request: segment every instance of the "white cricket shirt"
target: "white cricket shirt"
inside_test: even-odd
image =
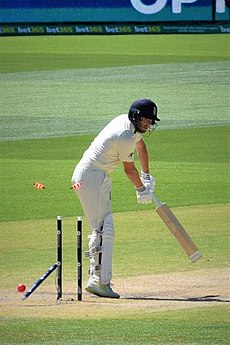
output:
[[[114,171],[120,161],[125,162],[133,162],[134,158],[134,153],[136,145],[136,142],[140,141],[143,136],[139,133],[134,133],[135,129],[133,125],[129,119],[127,114],[122,114],[113,119],[98,135],[91,144],[89,148],[85,152],[81,160],[81,163],[86,164],[92,164],[95,166],[108,173]]]

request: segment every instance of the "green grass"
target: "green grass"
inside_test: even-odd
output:
[[[20,338],[20,344],[34,345],[63,344],[63,342],[67,345],[89,345],[93,343],[96,345],[102,344],[107,345],[126,345],[130,344],[135,345],[166,344],[171,345],[175,344],[184,345],[204,344],[211,345],[224,345],[229,343],[229,309],[223,306],[208,308],[198,309],[179,311],[173,311],[157,313],[141,313],[137,319],[127,313],[126,319],[112,319],[114,318],[95,320],[78,320],[74,319],[66,320],[41,320],[21,319],[19,322],[17,319],[5,320],[1,327],[1,341],[7,341],[8,345],[18,344]],[[7,339],[11,339],[9,343]]]
[[[62,137],[96,133],[115,116],[128,111],[128,107],[135,99],[143,96],[152,98],[157,102],[161,121],[159,128],[165,130],[183,128],[224,125],[229,124],[229,93],[228,84],[230,75],[229,62],[224,60],[216,62],[161,64],[99,68],[31,72],[23,73],[2,73],[0,77],[1,85],[0,113],[2,122],[1,133],[1,140],[18,140],[53,137]]]
[[[186,35],[131,35],[114,37],[108,36],[95,36],[91,37],[83,36],[55,37],[56,36],[30,37],[5,37],[1,38],[1,72],[7,72],[30,71],[59,69],[68,68],[66,69],[82,68],[120,66],[165,63],[205,61],[218,61],[229,60],[229,49],[230,41],[228,35]]]
[[[113,188],[112,195],[116,235],[114,259],[114,278],[125,279],[133,276],[223,268],[229,267],[229,142],[229,55],[230,35],[141,35],[127,36],[5,37],[0,39],[1,96],[0,107],[1,125],[0,159],[1,187],[1,227],[0,236],[1,286],[4,290],[2,311],[8,291],[12,294],[18,282],[22,282],[29,286],[56,260],[56,215],[61,214],[64,218],[64,280],[67,284],[76,280],[75,250],[75,217],[82,213],[79,202],[70,187],[72,171],[75,165],[97,132],[115,115],[124,112],[133,100],[141,96],[154,98],[158,104],[161,123],[158,130],[146,139],[151,158],[151,170],[157,181],[156,193],[162,201],[166,201],[184,225],[204,255],[203,259],[192,265],[153,210],[153,206],[143,206],[136,203],[135,191],[125,177],[121,165],[113,175]],[[124,345],[151,344],[179,345],[229,344],[229,310],[226,304],[187,309],[161,312],[144,307],[134,312],[128,309],[116,312],[116,317],[107,313],[107,317],[96,319],[88,305],[89,312],[85,318],[78,318],[80,305],[72,305],[76,310],[75,316],[69,319],[61,318],[61,306],[51,306],[56,309],[55,320],[49,317],[49,305],[44,304],[44,319],[37,317],[31,318],[32,306],[24,309],[24,316],[16,317],[14,308],[8,310],[7,317],[1,318],[0,341],[1,345],[26,344],[93,344]],[[89,230],[84,217],[84,235],[83,246],[86,251]],[[39,181],[45,184],[46,190],[36,190],[32,184]],[[43,284],[51,284],[54,276]],[[84,257],[83,268],[89,264]],[[88,278],[84,268],[84,281]]]
[[[114,269],[113,278],[136,276],[175,272],[228,267],[230,257],[228,245],[229,241],[228,227],[230,219],[229,212],[229,205],[216,205],[184,207],[172,209],[195,241],[203,254],[204,258],[193,265],[189,261],[183,251],[157,215],[152,209],[143,211],[115,213],[114,217],[116,232],[116,236],[114,252]],[[49,220],[42,220],[18,221],[3,223],[0,235],[0,257],[4,270],[1,279],[0,286],[15,289],[19,281],[23,281],[29,287],[50,265],[56,261],[56,221],[55,216]],[[75,282],[76,266],[75,262],[76,242],[75,227],[77,218],[63,218],[63,240],[64,282]],[[83,218],[83,251],[88,249],[87,237],[90,233],[85,218]],[[87,268],[89,260],[83,256],[83,267]],[[87,269],[84,269],[84,280],[87,280]]]
[[[10,142],[6,141],[0,143],[1,153],[1,174],[2,196],[1,221],[55,218],[58,213],[66,217],[82,213],[81,208],[73,190],[70,190],[72,173],[75,165],[94,136],[82,136],[65,138]],[[182,130],[160,131],[153,134],[145,140],[149,148],[151,160],[151,170],[157,181],[156,191],[160,198],[171,206],[224,203],[229,202],[229,127],[225,126],[221,127],[197,128]],[[114,212],[144,209],[147,207],[137,205],[134,189],[128,181],[121,166],[111,175],[114,181],[112,195]],[[34,182],[41,182],[45,184],[46,190],[38,190],[33,187]],[[120,194],[121,188],[127,197],[121,199]]]

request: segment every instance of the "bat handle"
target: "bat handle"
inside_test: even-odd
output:
[[[157,206],[157,207],[161,207],[162,205],[162,204],[153,192],[153,199],[155,203]]]

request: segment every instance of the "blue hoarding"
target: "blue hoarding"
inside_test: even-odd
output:
[[[74,22],[140,22],[155,22],[198,21],[229,20],[229,9],[226,5],[226,0],[83,0],[0,0],[0,23],[19,23]]]

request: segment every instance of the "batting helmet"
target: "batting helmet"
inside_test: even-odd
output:
[[[138,131],[138,125],[141,120],[141,117],[147,118],[152,120],[152,124],[153,126],[156,122],[154,121],[160,121],[160,120],[157,116],[157,106],[151,99],[147,99],[141,98],[133,102],[129,109],[128,116],[130,120],[134,126],[136,131]]]

